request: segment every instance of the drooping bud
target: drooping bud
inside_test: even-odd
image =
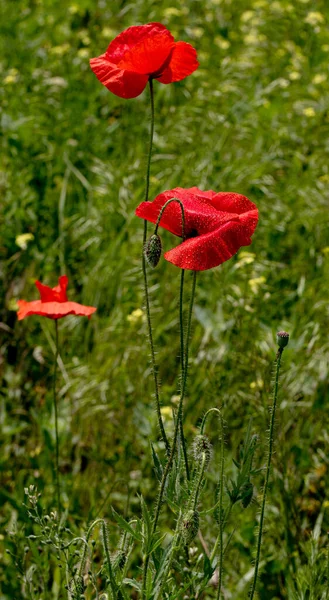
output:
[[[249,505],[253,497],[253,486],[251,482],[249,480],[244,486],[242,490],[242,504],[243,508],[247,508]]]
[[[207,468],[211,459],[212,451],[212,447],[208,437],[205,435],[198,434],[194,439],[193,444],[193,454],[196,462],[202,465],[203,457],[205,454],[205,469]]]
[[[277,333],[277,343],[279,347],[279,348],[283,350],[288,344],[289,340],[289,333],[288,333],[284,331],[281,331]]]
[[[114,557],[113,565],[114,567],[117,566],[121,571],[124,567],[126,562],[127,556],[126,552],[125,551],[121,549],[122,550],[118,550]]]
[[[183,539],[185,544],[188,545],[194,540],[198,532],[199,528],[199,512],[196,510],[189,510],[183,517],[181,525],[181,531]]]
[[[153,234],[146,243],[144,249],[144,255],[147,262],[152,268],[156,267],[160,259],[162,251],[162,244],[160,236],[157,234]]]

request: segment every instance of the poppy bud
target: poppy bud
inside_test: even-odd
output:
[[[242,504],[243,508],[247,508],[249,505],[253,497],[253,486],[251,482],[247,482],[244,486],[242,492]]]
[[[199,528],[199,512],[195,510],[189,510],[184,516],[182,520],[181,529],[182,536],[185,544],[187,545],[191,543],[195,538],[198,532]]]
[[[203,455],[205,455],[205,465],[204,463],[205,470],[208,466],[211,458],[212,451],[212,447],[208,437],[205,435],[198,435],[194,438],[193,445],[193,454],[196,461],[202,465]]]
[[[279,348],[283,350],[288,344],[289,340],[289,333],[288,333],[284,331],[281,331],[277,333],[277,343],[279,347]]]
[[[118,550],[115,556],[114,561],[114,562],[118,567],[121,571],[124,567],[126,562],[127,557],[125,551],[121,549],[122,550]]]
[[[162,251],[162,245],[160,236],[157,234],[153,234],[145,244],[144,253],[145,258],[147,262],[152,268],[156,267],[160,259]]]

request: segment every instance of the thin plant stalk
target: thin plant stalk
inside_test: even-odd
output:
[[[211,557],[211,563],[216,554],[218,545],[219,546],[218,567],[218,577],[217,600],[220,600],[223,574],[223,558],[224,554],[223,543],[223,533],[225,524],[230,514],[232,507],[232,503],[230,503],[229,508],[223,516],[223,498],[224,476],[224,426],[222,414],[220,410],[212,407],[205,415],[202,422],[200,430],[201,436],[203,433],[207,417],[212,412],[216,412],[218,415],[220,423],[220,463],[219,486],[219,503],[218,507],[219,511],[219,533]]]
[[[53,385],[53,399],[55,419],[55,442],[56,446],[55,465],[55,472],[56,488],[57,500],[58,520],[60,516],[60,487],[59,464],[59,444],[58,421],[58,409],[56,389],[57,377],[57,368],[59,352],[58,327],[58,322],[55,318],[55,360],[54,364]]]
[[[184,346],[184,333],[183,310],[184,280],[185,270],[182,268],[181,277],[180,288],[179,311],[180,333],[180,346],[181,368],[181,382],[184,378],[184,370],[186,363],[184,356],[185,351]],[[182,238],[185,239],[185,217],[184,206],[181,200],[173,197],[164,204],[159,213],[155,226],[154,235],[157,235],[159,225],[163,214],[169,204],[176,201],[179,205],[181,210],[182,226]],[[183,409],[180,415],[180,436],[184,459],[187,480],[190,480],[190,476],[187,452],[183,428]]]
[[[177,442],[180,424],[180,416],[182,411],[186,388],[188,370],[189,348],[189,343],[191,327],[191,323],[194,300],[196,284],[196,271],[193,271],[193,277],[192,288],[189,307],[185,349],[185,363],[184,376],[182,382],[181,391],[173,439],[170,454],[163,473],[158,497],[155,512],[152,529],[152,536],[155,533],[160,515],[163,498],[167,480],[169,474],[173,463]],[[149,553],[144,556],[143,580],[142,585],[142,598],[145,599],[145,595],[148,569],[150,557]]]
[[[184,333],[183,310],[184,281],[185,270],[182,268],[181,276],[180,291],[179,310],[180,332],[180,346],[181,368],[181,379],[183,382],[185,365],[184,356]],[[180,424],[180,436],[184,459],[186,475],[187,480],[190,481],[190,475],[188,461],[187,451],[184,433],[183,426],[183,409],[181,412],[179,426]]]
[[[270,427],[269,431],[268,448],[268,453],[265,477],[262,500],[258,535],[256,551],[255,565],[253,581],[250,592],[249,599],[253,600],[256,589],[259,566],[263,531],[265,511],[266,498],[269,480],[272,455],[273,451],[275,415],[277,403],[278,391],[279,377],[283,348],[279,347],[277,355],[274,386],[273,397],[273,401],[271,411]]]
[[[326,572],[327,581],[326,582],[326,600],[329,600],[329,533],[328,533],[327,552]]]
[[[200,492],[201,486],[203,479],[205,470],[206,462],[206,455],[203,451],[202,456],[202,463],[200,471],[199,478],[197,483],[193,505],[193,510],[196,511]]]
[[[148,328],[148,336],[150,345],[152,370],[154,383],[155,394],[156,410],[160,432],[165,445],[167,455],[169,456],[170,450],[170,445],[165,430],[161,413],[158,375],[156,362],[150,309],[150,303],[147,274],[146,261],[144,253],[144,249],[147,237],[147,221],[144,220],[143,242],[142,255],[142,264],[144,287],[145,302]],[[146,203],[149,199],[149,193],[150,171],[152,151],[154,130],[154,102],[153,81],[151,78],[149,81],[151,108],[151,116],[150,139],[147,163],[146,177],[145,198]]]

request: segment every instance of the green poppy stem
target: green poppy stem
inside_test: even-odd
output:
[[[269,480],[272,455],[273,451],[275,415],[277,403],[278,391],[279,377],[281,362],[281,357],[284,349],[279,347],[277,354],[275,377],[273,396],[273,402],[271,410],[271,414],[269,435],[268,444],[269,444],[265,479],[262,498],[260,518],[258,535],[256,553],[255,565],[253,581],[249,596],[250,600],[253,600],[256,589],[259,566],[264,521],[266,498]]]
[[[184,283],[184,279],[185,271],[183,268],[181,272],[180,295],[179,305],[180,327],[180,345],[181,367],[181,375],[182,385],[184,379],[185,369],[187,365],[184,359],[184,334],[183,311],[183,303]],[[184,460],[186,473],[186,477],[189,482],[190,476],[186,444],[184,435],[183,424],[183,407],[180,414],[179,427],[180,425],[180,438],[183,451]]]
[[[152,537],[156,530],[161,510],[167,479],[171,469],[175,455],[180,425],[180,420],[183,407],[183,403],[185,395],[188,371],[189,345],[193,307],[195,294],[196,282],[196,271],[193,271],[193,277],[192,288],[189,307],[185,349],[185,361],[184,376],[182,382],[180,398],[175,426],[174,434],[170,454],[163,473],[158,497],[156,506],[154,519],[152,529]],[[143,580],[142,585],[142,599],[146,599],[146,590],[147,576],[150,557],[149,553],[144,556]]]
[[[146,261],[144,253],[144,249],[147,238],[147,221],[144,219],[143,245],[142,252],[142,264],[144,287],[145,302],[147,319],[149,343],[150,344],[152,369],[154,384],[155,394],[156,410],[160,432],[165,445],[167,456],[170,454],[170,445],[165,431],[161,413],[158,376],[155,353],[150,308],[150,303],[147,274]],[[154,117],[155,113],[154,108],[154,101],[153,82],[151,78],[149,81],[151,108],[151,116],[150,139],[146,175],[145,201],[147,202],[149,198],[149,191],[150,171],[152,151],[154,130]]]
[[[53,399],[55,419],[55,429],[56,447],[55,470],[55,476],[57,496],[58,523],[60,518],[60,486],[59,463],[59,444],[58,421],[58,410],[56,389],[57,377],[57,368],[59,352],[58,329],[58,322],[56,318],[55,320],[55,358],[53,380]]]

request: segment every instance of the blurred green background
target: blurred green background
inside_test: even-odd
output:
[[[270,488],[260,598],[290,598],[289,581],[307,561],[305,545],[319,515],[324,517],[320,545],[325,542],[328,475],[329,265],[328,203],[329,179],[329,5],[323,0],[192,0],[178,5],[171,0],[86,0],[57,2],[49,0],[2,0],[0,69],[1,77],[0,325],[1,479],[1,553],[0,599],[25,598],[12,561],[4,549],[17,547],[9,534],[16,534],[18,553],[28,522],[22,505],[25,485],[36,483],[47,506],[54,506],[51,466],[55,447],[51,391],[54,343],[54,323],[36,316],[17,323],[16,299],[36,299],[35,278],[54,287],[60,274],[69,275],[69,298],[98,307],[91,320],[69,317],[60,321],[60,421],[61,475],[72,526],[81,527],[100,510],[107,516],[107,497],[116,478],[124,477],[133,491],[142,490],[150,502],[157,491],[150,461],[150,443],[157,435],[142,289],[141,260],[142,222],[134,216],[135,207],[143,198],[150,111],[148,90],[134,100],[125,101],[109,93],[90,71],[88,59],[102,53],[117,34],[130,25],[159,21],[168,27],[177,39],[191,42],[198,51],[200,67],[190,78],[168,87],[155,82],[156,119],[150,197],[176,186],[235,191],[248,196],[259,207],[260,219],[251,247],[242,249],[232,260],[198,277],[186,415],[187,436],[190,441],[204,411],[212,406],[222,406],[227,424],[227,452],[234,457],[250,417],[260,437],[258,464],[264,463],[276,330],[287,329],[292,339],[284,356],[272,484]],[[171,407],[175,405],[179,367],[178,303],[179,270],[164,260],[150,276],[153,320],[166,424],[170,427]],[[226,561],[225,585],[235,599],[248,588],[244,576],[251,568],[254,525],[258,507],[255,501],[250,511],[236,516],[240,523]],[[123,507],[126,488],[118,483],[112,500],[119,511]],[[210,521],[202,526],[210,546],[215,535]],[[165,249],[174,243],[167,231],[163,235]],[[140,510],[133,494],[130,511]],[[254,495],[259,493],[263,477],[259,475]],[[216,476],[215,464],[208,489]]]

